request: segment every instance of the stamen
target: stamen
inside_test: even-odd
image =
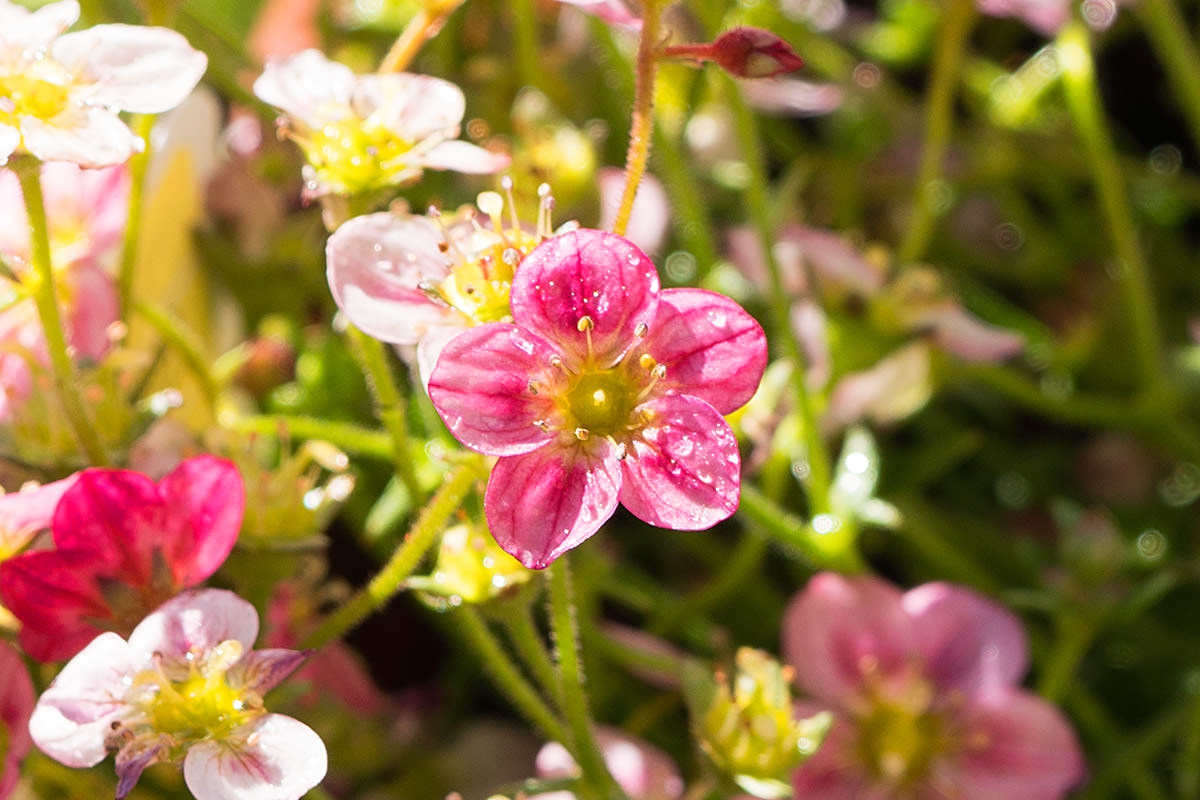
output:
[[[617,443],[615,456],[618,461],[623,461],[627,456],[628,450],[627,445],[623,442]]]
[[[517,214],[517,207],[513,192],[513,181],[510,176],[506,175],[501,178],[501,185],[507,197],[510,211],[510,219],[514,236],[518,235],[520,231],[520,223]],[[502,229],[498,229],[502,234]]]
[[[580,441],[587,441],[590,437],[590,433],[588,429],[581,427],[577,427],[574,432],[575,437]]]
[[[490,218],[495,232],[503,238],[503,226],[502,213],[504,206],[504,200],[501,195],[493,191],[484,191],[477,196],[476,204],[481,211]]]
[[[652,391],[660,380],[666,377],[666,365],[658,363],[648,354],[643,354],[639,359],[639,365],[650,372],[650,381],[641,391],[635,401],[639,403],[647,397]]]
[[[639,323],[636,327],[634,332],[637,337],[642,338],[646,336],[648,332],[648,325],[645,323]]]
[[[538,188],[539,204],[537,226],[537,234],[540,241],[547,238],[553,233],[551,216],[555,203],[549,184],[541,183]]]
[[[593,346],[592,342],[591,331],[594,327],[594,323],[590,316],[584,314],[577,323],[577,330],[585,333],[587,344],[587,358],[590,364],[593,359]]]
[[[544,432],[548,432],[550,429],[549,421],[545,420],[535,420],[534,423],[535,427]]]
[[[468,260],[467,256],[460,250],[455,242],[450,235],[449,230],[443,219],[441,211],[436,206],[431,205],[427,212],[427,216],[432,219],[438,226],[442,234],[446,248],[444,249],[439,245],[440,252],[447,252],[452,248],[460,263],[466,263]]]

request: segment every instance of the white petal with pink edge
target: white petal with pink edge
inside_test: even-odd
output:
[[[297,800],[324,779],[327,768],[327,752],[322,740],[311,728],[286,715],[267,714],[240,729],[228,740],[204,741],[190,748],[184,762],[184,777],[188,788],[198,800]]]
[[[139,624],[130,635],[129,645],[133,652],[147,656],[157,653],[170,657],[181,657],[191,650],[206,651],[223,642],[233,640],[240,642],[246,650],[250,650],[258,634],[258,617],[254,606],[230,591],[215,589],[206,589],[185,592],[162,605]]]

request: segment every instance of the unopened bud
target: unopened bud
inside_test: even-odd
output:
[[[766,78],[794,71],[802,67],[804,62],[791,46],[779,36],[762,28],[743,26],[726,31],[710,44],[671,46],[663,49],[662,54],[670,58],[687,58],[714,62],[731,75],[740,78]]]

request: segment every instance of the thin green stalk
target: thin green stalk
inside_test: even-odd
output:
[[[1059,703],[1072,684],[1079,665],[1094,641],[1099,625],[1099,619],[1080,613],[1076,610],[1067,609],[1055,624],[1055,640],[1037,683],[1037,691],[1052,702]]]
[[[199,381],[206,401],[211,405],[215,404],[218,393],[217,383],[210,367],[210,361],[203,353],[203,345],[194,332],[190,330],[184,322],[162,307],[144,300],[140,300],[132,303],[132,310],[139,314],[147,320],[169,346],[176,350]]]
[[[241,416],[222,421],[223,426],[233,431],[283,436],[298,439],[316,439],[326,441],[351,454],[390,462],[393,456],[392,439],[387,433],[362,428],[357,425],[311,417],[279,414]]]
[[[865,567],[852,539],[847,542],[845,531],[841,529],[825,534],[816,534],[805,521],[781,508],[755,487],[744,483],[741,488],[739,512],[744,518],[759,526],[769,535],[781,543],[785,548],[794,549],[816,569],[832,569],[842,572],[855,573],[864,571]]]
[[[741,95],[739,87],[733,79],[725,76],[726,93],[736,117],[736,128],[743,158],[749,169],[750,178],[745,193],[750,219],[756,230],[770,280],[768,307],[776,341],[782,344],[786,356],[796,365],[790,381],[800,419],[807,451],[809,470],[807,485],[810,511],[813,516],[830,512],[829,490],[831,473],[828,455],[820,433],[816,412],[806,382],[806,362],[803,351],[792,330],[790,297],[784,288],[779,265],[774,254],[775,238],[767,202],[766,174],[757,122]]]
[[[1190,719],[1187,706],[1171,706],[1136,731],[1109,719],[1103,704],[1078,685],[1073,687],[1067,698],[1070,709],[1093,737],[1100,736],[1105,747],[1101,756],[1092,760],[1093,772],[1086,787],[1078,794],[1079,800],[1100,800],[1104,798],[1133,796],[1139,800],[1166,800],[1170,796],[1161,783],[1153,762],[1160,757],[1163,750],[1174,742],[1181,726]],[[1128,795],[1118,791],[1123,783],[1130,791]]]
[[[455,512],[480,476],[479,464],[464,464],[455,470],[429,502],[389,561],[371,581],[335,612],[324,620],[305,640],[304,647],[317,648],[344,635],[401,590],[405,581],[418,565],[444,528],[447,521]]]
[[[624,234],[628,224],[639,184],[645,172],[652,142],[653,122],[653,106],[658,65],[658,39],[663,0],[646,0],[643,5],[642,23],[637,58],[634,105],[625,168],[625,186],[613,227],[615,233]]]
[[[675,630],[682,622],[715,606],[735,593],[759,571],[764,556],[768,548],[768,540],[756,531],[744,531],[741,539],[719,572],[702,587],[683,598],[679,603],[661,608],[660,612],[646,626],[650,633],[660,635]]]
[[[349,325],[346,330],[353,355],[364,373],[370,391],[375,402],[377,414],[392,438],[392,463],[396,476],[405,486],[414,502],[419,502],[423,495],[413,465],[413,455],[407,429],[407,405],[396,384],[383,343],[364,333],[353,325]]]
[[[531,604],[523,603],[520,609],[508,608],[502,619],[510,639],[524,663],[534,677],[544,688],[546,695],[557,702],[562,701],[558,677],[553,660],[544,640],[533,619]]]
[[[127,217],[118,274],[118,293],[123,316],[128,319],[131,309],[132,289],[139,247],[145,179],[150,153],[150,135],[156,115],[142,114],[135,117],[132,127],[133,131],[144,143],[143,151],[133,155],[129,162],[130,182]]]
[[[539,60],[538,33],[537,21],[538,16],[531,0],[513,0],[510,19],[514,27],[514,43],[515,51],[513,55],[517,63],[521,80],[525,84],[539,89],[543,89],[545,72],[542,68]]]
[[[917,179],[913,216],[897,254],[901,264],[911,263],[922,258],[928,246],[939,210],[935,206],[935,187],[942,168],[951,133],[957,82],[960,78],[964,53],[977,14],[973,0],[952,0],[944,6],[946,10],[938,33],[932,65],[932,73],[925,104],[925,123],[923,149]]]
[[[1155,416],[1153,408],[1120,400],[1076,395],[1056,396],[1045,393],[1036,383],[1006,367],[991,365],[972,365],[958,368],[955,374],[965,380],[977,381],[1004,395],[1008,400],[1048,418],[1075,425],[1129,429],[1142,429],[1147,427],[1147,418]]]
[[[557,660],[563,709],[569,730],[571,748],[582,771],[583,779],[581,788],[598,797],[624,796],[608,771],[592,730],[587,701],[585,676],[580,656],[575,606],[568,557],[564,555],[549,569],[549,606]]]
[[[1058,50],[1068,108],[1084,148],[1094,187],[1099,199],[1104,225],[1110,236],[1115,253],[1114,276],[1123,289],[1137,363],[1143,391],[1150,396],[1161,395],[1165,371],[1160,360],[1161,340],[1148,266],[1140,248],[1128,197],[1103,109],[1095,76],[1089,32],[1082,22],[1075,20],[1063,28],[1057,39]]]
[[[512,662],[477,610],[470,606],[464,606],[455,611],[455,618],[461,623],[460,627],[499,689],[507,696],[517,709],[549,739],[563,743],[568,741],[565,728]]]
[[[1130,7],[1145,30],[1151,43],[1164,67],[1191,133],[1194,147],[1200,152],[1200,84],[1196,81],[1200,73],[1200,53],[1193,38],[1189,35],[1187,23],[1176,3],[1171,0],[1144,0]]]
[[[890,498],[900,510],[903,521],[895,533],[925,557],[940,573],[988,592],[998,592],[1002,587],[984,567],[966,553],[952,540],[942,535],[944,531],[953,530],[955,526],[941,523],[930,506],[916,497],[900,497],[894,496]]]
[[[1193,690],[1189,705],[1188,717],[1184,724],[1180,739],[1176,761],[1176,776],[1175,783],[1180,797],[1200,797],[1200,691]]]
[[[45,336],[56,391],[72,430],[89,462],[97,466],[106,466],[110,463],[98,433],[83,403],[63,328],[49,243],[49,235],[40,175],[41,162],[31,157],[17,156],[10,161],[10,166],[18,176],[24,197],[31,237],[31,257],[34,274],[33,296]]]

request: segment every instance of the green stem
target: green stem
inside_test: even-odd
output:
[[[203,344],[193,331],[181,320],[165,309],[147,301],[141,300],[132,303],[132,310],[144,317],[149,322],[168,345],[177,351],[200,382],[205,398],[210,405],[215,405],[218,393],[217,383],[210,368],[209,360],[203,355]]]
[[[579,650],[578,631],[568,557],[564,555],[549,570],[549,606],[557,660],[563,709],[569,729],[571,749],[582,771],[584,788],[599,796],[624,796],[609,773],[593,734],[587,703],[585,676]]]
[[[543,638],[534,621],[530,604],[522,603],[522,609],[508,609],[509,613],[504,614],[502,620],[513,644],[525,664],[544,689],[547,696],[557,701],[562,701],[558,677],[553,660]]]
[[[447,521],[459,507],[480,476],[479,464],[466,464],[458,467],[442,485],[410,529],[403,542],[376,576],[344,605],[326,619],[305,640],[304,647],[317,648],[344,635],[398,592],[441,533]]]
[[[941,173],[952,126],[956,85],[962,73],[961,68],[966,46],[977,14],[973,0],[950,0],[939,31],[932,64],[932,73],[925,105],[925,124],[923,148],[917,179],[914,213],[897,255],[901,264],[911,263],[923,257],[932,235],[939,209],[935,207],[936,183]]]
[[[759,572],[763,557],[767,551],[768,540],[756,531],[744,531],[741,539],[721,570],[709,582],[674,605],[660,607],[660,612],[647,624],[647,630],[652,634],[661,635],[674,630],[682,623],[716,605],[733,595]]]
[[[653,106],[658,65],[658,49],[659,26],[663,2],[659,0],[645,0],[637,58],[634,106],[632,114],[629,144],[626,158],[624,191],[612,230],[618,234],[624,234],[628,224],[639,184],[645,172],[652,142],[653,122]]]
[[[818,569],[833,569],[841,572],[856,573],[864,571],[865,566],[854,544],[853,538],[846,536],[845,527],[826,534],[816,534],[804,520],[782,509],[752,485],[742,484],[739,513],[746,519],[758,525],[787,549],[794,550]]]
[[[494,681],[521,713],[549,739],[560,742],[567,742],[566,732],[561,723],[512,662],[477,610],[470,606],[463,606],[455,612],[455,617],[461,624],[461,628]]]
[[[48,226],[40,177],[41,163],[34,158],[18,156],[10,160],[10,166],[18,176],[24,197],[31,237],[31,255],[35,283],[33,295],[44,333],[57,394],[72,429],[84,453],[91,464],[98,466],[108,466],[109,460],[98,433],[84,406],[63,329],[50,250]]]
[[[1115,151],[1107,125],[1095,76],[1089,33],[1084,24],[1076,19],[1064,27],[1057,39],[1067,104],[1083,146],[1106,228],[1111,238],[1116,257],[1114,273],[1124,292],[1135,354],[1143,389],[1150,396],[1161,394],[1165,371],[1160,361],[1161,341],[1148,267],[1143,257]]]
[[[737,83],[726,75],[726,92],[735,115],[738,138],[750,176],[745,194],[751,220],[758,235],[760,247],[768,269],[769,281],[768,307],[776,341],[782,344],[786,356],[795,364],[790,381],[800,419],[807,451],[809,471],[806,482],[811,516],[831,511],[829,496],[831,470],[828,455],[820,433],[816,411],[806,383],[806,359],[790,323],[791,298],[784,288],[779,265],[774,253],[774,235],[767,202],[766,174],[757,122],[742,97]],[[846,519],[844,526],[852,524]]]
[[[1037,683],[1038,692],[1052,702],[1059,703],[1072,684],[1077,668],[1091,646],[1098,631],[1098,620],[1090,616],[1086,616],[1068,608],[1057,621],[1055,627],[1056,634],[1052,649]]]
[[[1176,786],[1180,797],[1200,797],[1200,691],[1193,690],[1189,705],[1188,718],[1184,725],[1180,740],[1176,765]]]
[[[1183,707],[1170,707],[1140,729],[1130,730],[1128,725],[1110,719],[1102,703],[1077,684],[1066,698],[1070,709],[1081,725],[1100,746],[1093,749],[1099,754],[1092,761],[1094,770],[1085,789],[1078,794],[1079,800],[1099,800],[1103,798],[1132,796],[1138,800],[1165,800],[1170,796],[1160,783],[1158,770],[1152,765],[1164,748],[1172,743],[1182,724],[1187,724],[1189,708]],[[1128,795],[1117,791],[1122,783],[1129,789]]]
[[[300,439],[314,439],[326,441],[351,454],[388,461],[393,457],[392,439],[388,434],[363,428],[353,424],[310,417],[279,414],[241,416],[221,420],[222,425],[231,430],[246,433],[255,433]]]
[[[376,406],[377,414],[391,436],[392,444],[392,463],[396,476],[405,486],[414,503],[419,503],[423,495],[414,470],[412,452],[406,424],[407,405],[403,396],[398,389],[382,342],[364,333],[353,325],[349,325],[346,330],[353,355],[363,371]]]
[[[150,154],[150,134],[156,115],[143,114],[136,116],[133,122],[133,131],[144,143],[143,150],[132,157],[129,162],[130,178],[127,218],[118,273],[118,291],[122,313],[127,320],[130,312],[134,276],[138,254],[146,173]]]
[[[1173,89],[1178,99],[1193,140],[1193,146],[1200,150],[1200,84],[1196,81],[1200,73],[1200,53],[1188,31],[1188,25],[1176,3],[1171,0],[1144,0],[1130,8],[1145,30],[1164,67]]]

